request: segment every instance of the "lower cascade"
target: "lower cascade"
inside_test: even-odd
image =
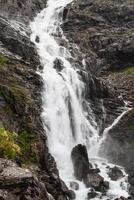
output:
[[[60,42],[62,40],[67,42],[62,30],[61,27],[64,9],[73,0],[48,0],[46,8],[38,14],[34,21],[31,24],[32,33],[31,40],[35,43],[43,68],[43,69],[37,72],[42,76],[44,84],[42,95],[42,106],[43,110],[42,114],[42,118],[44,125],[44,130],[46,131],[48,138],[48,145],[50,153],[54,156],[59,170],[60,176],[65,182],[72,192],[70,198],[73,199],[82,200],[94,198],[97,199],[113,199],[121,197],[128,197],[127,186],[127,176],[125,173],[123,168],[107,162],[107,160],[99,156],[99,153],[108,132],[120,119],[128,110],[126,106],[120,116],[115,120],[111,126],[105,129],[103,135],[99,137],[99,128],[95,122],[93,113],[91,109],[91,119],[87,120],[87,113],[83,106],[83,101],[84,85],[79,76],[78,69],[73,66],[70,61],[72,57],[68,49],[61,45]]]

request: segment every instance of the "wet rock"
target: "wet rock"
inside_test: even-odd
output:
[[[72,181],[71,183],[70,181],[70,187],[74,190],[78,190],[79,188],[79,184],[76,182]]]
[[[62,71],[64,67],[63,63],[60,59],[56,58],[54,62],[54,67],[58,73],[59,72]]]
[[[122,196],[119,198],[114,199],[117,200],[127,200],[129,199]]]
[[[92,166],[89,162],[88,157],[86,146],[79,144],[73,148],[71,153],[71,157],[73,162],[74,172],[75,177],[79,180],[82,181],[83,178],[87,178],[86,177],[89,172],[89,168],[93,167]]]
[[[99,192],[105,193],[109,188],[109,183],[104,181],[104,178],[99,175],[100,174],[94,173],[92,174],[88,174],[86,178],[85,177],[84,182],[87,188],[90,187],[94,188],[96,191],[101,191]]]
[[[130,185],[129,189],[129,193],[134,199],[134,171],[132,168],[130,172],[129,171],[128,181]]]
[[[39,36],[37,36],[36,35],[35,42],[39,43],[40,41],[40,40]]]
[[[89,173],[91,174],[96,173],[100,173],[100,169],[98,168],[94,168],[96,169],[89,169]]]
[[[90,189],[90,190],[87,195],[87,197],[89,200],[95,198],[97,195],[97,191],[96,193],[94,189]]]
[[[95,173],[96,174],[88,174],[86,178],[85,180],[84,178],[84,182],[86,186],[87,187],[91,187],[98,191],[102,190],[100,189],[102,184],[104,180],[103,177],[102,178],[99,174]]]
[[[112,181],[113,180],[115,181],[123,177],[123,171],[122,173],[121,169],[118,169],[120,168],[116,166],[114,167],[109,169],[109,170],[108,174]]]
[[[134,186],[134,170],[131,170],[129,173],[128,180],[129,184],[133,186]]]
[[[76,198],[76,195],[74,191],[72,190],[67,190],[69,191],[65,191],[67,192],[65,194],[70,198],[68,199],[72,200]]]
[[[134,186],[130,186],[129,190],[129,194],[134,198]]]

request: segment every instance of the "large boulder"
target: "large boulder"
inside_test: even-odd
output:
[[[79,184],[77,182],[73,181],[71,181],[70,184],[70,188],[72,188],[74,190],[78,190],[79,188]]]
[[[88,193],[87,196],[87,197],[89,200],[94,198],[98,195],[96,191],[92,188],[91,188]]]
[[[86,178],[85,177],[84,182],[87,188],[89,187],[93,188],[97,191],[99,191],[103,193],[107,193],[106,192],[109,188],[109,183],[103,180],[105,179],[97,173],[90,173],[92,174],[88,174]]]
[[[58,73],[59,72],[62,71],[62,70],[64,67],[63,63],[60,59],[56,58],[54,61],[54,67]]]
[[[81,144],[78,144],[78,145],[74,147],[72,151],[71,156],[73,162],[74,172],[75,177],[79,180],[82,181],[82,179],[86,178],[86,177],[89,172],[89,168],[93,167],[92,166],[89,162],[88,157],[86,146]]]
[[[108,174],[111,179],[111,180],[115,181],[123,177],[123,173],[119,167],[115,166],[115,167],[109,169],[109,170]]]

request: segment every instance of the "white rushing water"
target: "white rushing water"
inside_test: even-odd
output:
[[[73,175],[73,170],[71,158],[70,156],[72,148],[77,144],[85,144],[88,150],[88,153],[94,157],[96,157],[96,151],[99,140],[98,128],[94,128],[97,126],[93,126],[94,115],[91,120],[91,124],[86,118],[87,114],[83,109],[82,104],[82,96],[84,88],[84,84],[80,81],[78,76],[77,69],[74,68],[69,61],[69,58],[71,58],[71,54],[65,47],[61,46],[59,42],[61,38],[65,40],[62,30],[60,26],[62,23],[62,16],[64,8],[73,1],[71,0],[48,0],[46,9],[39,13],[35,19],[31,24],[32,34],[31,39],[36,45],[43,69],[41,72],[39,72],[43,79],[44,83],[44,89],[42,95],[42,106],[43,108],[42,117],[44,124],[44,129],[46,130],[48,137],[48,143],[49,149],[56,161],[60,174],[61,178],[65,181],[68,186],[70,181],[75,179]],[[125,179],[118,181],[115,183],[109,180],[106,169],[107,164],[106,163],[107,161],[103,159],[95,159],[95,161],[101,170],[101,173],[106,180],[110,181],[110,195],[113,197],[127,196],[127,192],[120,187],[120,182],[125,180]],[[79,182],[80,188],[77,192],[76,200],[82,200],[86,199],[88,189],[84,185],[83,183]],[[57,67],[61,66],[61,70]]]

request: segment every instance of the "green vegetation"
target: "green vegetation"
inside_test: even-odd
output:
[[[35,163],[37,161],[36,150],[36,143],[34,137],[30,134],[27,132],[25,131],[18,134],[17,142],[19,145],[21,149],[21,157],[22,163],[28,164],[26,163],[32,163],[30,162]]]
[[[134,67],[129,67],[125,69],[122,71],[127,75],[134,75]]]
[[[34,137],[30,134],[25,131],[17,135],[16,133],[12,132],[9,131],[4,128],[0,128],[0,157],[11,159],[15,159],[17,155],[18,156],[19,156],[22,163],[25,164],[35,163],[37,162],[36,149],[36,143]]]
[[[8,59],[4,56],[0,55],[0,65],[2,65],[6,64],[7,60]]]
[[[28,104],[31,104],[32,102],[32,100],[29,96],[27,89],[23,86],[22,86],[15,84],[11,84],[9,88],[12,93],[17,101],[24,102]]]
[[[11,133],[11,132],[3,128],[0,128],[0,157],[2,157],[12,159],[16,157],[18,155],[19,155],[21,151],[19,146],[16,142],[17,135],[15,133]]]

